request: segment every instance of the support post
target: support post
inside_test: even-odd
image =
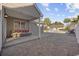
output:
[[[1,54],[2,42],[2,22],[1,15],[0,16],[0,54]],[[1,10],[0,9],[0,14],[1,14]]]
[[[4,7],[2,6],[1,18],[2,20],[2,47],[4,47],[6,40],[6,18],[4,16],[5,11],[4,13]]]
[[[41,33],[40,22],[40,17],[39,19],[39,37],[41,40]]]
[[[2,3],[0,6],[0,55],[1,57],[2,49]]]

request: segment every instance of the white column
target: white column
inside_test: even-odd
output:
[[[2,27],[1,25],[2,29],[2,45],[3,47],[6,41],[6,30],[7,32],[6,27],[6,18],[4,18],[4,7],[2,7],[1,17],[2,21],[2,25],[1,23]]]
[[[1,51],[1,47],[2,47],[2,21],[0,16],[0,51]],[[1,16],[1,15],[0,15]]]
[[[41,33],[40,22],[40,17],[39,19],[39,38],[41,38]]]
[[[2,5],[0,5],[0,51],[1,53],[2,43]]]

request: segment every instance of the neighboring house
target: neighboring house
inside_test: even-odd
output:
[[[35,35],[39,35],[40,38],[40,34],[39,31],[41,31],[40,26],[39,28],[34,20],[39,20],[40,23],[40,17],[42,17],[43,16],[41,12],[39,10],[36,4],[30,3],[4,3],[2,7],[2,19],[3,21],[2,25],[3,29],[2,27],[3,32],[2,30],[3,38],[3,46],[6,41],[6,38],[9,38],[13,35],[11,34],[18,32],[16,33],[20,33],[20,35],[24,36],[28,34]]]
[[[60,30],[64,29],[64,24],[60,23],[61,24],[52,23],[50,27],[52,30]]]

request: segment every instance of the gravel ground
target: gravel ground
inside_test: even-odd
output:
[[[14,46],[8,47],[3,49],[3,51],[2,55],[5,56],[74,56],[79,54],[78,44],[77,43],[76,39],[74,35],[67,34],[53,33],[49,34],[51,33],[46,33],[43,35],[49,35],[44,37],[43,37],[40,39],[39,39],[28,41],[24,43],[19,44]]]

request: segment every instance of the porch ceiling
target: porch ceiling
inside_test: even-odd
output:
[[[30,20],[38,19],[41,15],[42,14],[38,11],[33,3],[6,3],[2,5],[5,7],[6,11],[6,13],[10,16],[23,19]]]

